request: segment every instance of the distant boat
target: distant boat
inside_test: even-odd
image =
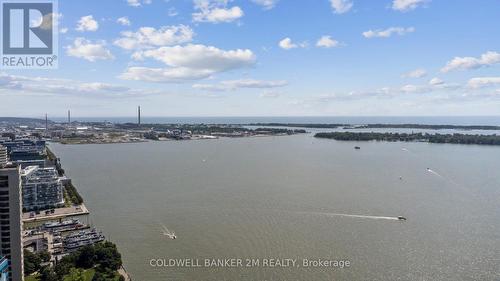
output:
[[[171,239],[176,239],[177,237],[174,232],[169,231],[166,226],[162,225],[163,235],[166,236]]]
[[[397,219],[400,221],[406,221],[407,219],[406,218],[402,216],[398,216]]]
[[[357,150],[362,149],[358,146],[353,147]]]

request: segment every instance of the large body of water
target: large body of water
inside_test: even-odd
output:
[[[354,142],[314,139],[311,134],[294,136],[98,145],[49,145],[60,158],[67,173],[73,180],[92,212],[92,222],[119,246],[126,267],[135,281],[201,280],[500,280],[500,147],[417,143]],[[150,260],[156,258],[255,258],[276,258],[309,259],[350,260],[350,268],[266,268],[260,267],[227,269],[207,268],[159,268],[150,266]],[[172,240],[162,234],[162,224],[176,232],[178,239]],[[407,217],[407,222],[400,222],[392,218],[401,215]],[[360,145],[362,150],[353,150],[354,145]]]
[[[347,124],[364,124],[373,123],[396,124],[423,124],[440,125],[444,124],[461,125],[500,125],[500,116],[333,116],[285,117],[158,117],[143,115],[142,120],[143,123],[185,123],[228,124],[268,123],[324,123]],[[129,117],[74,117],[73,120],[88,122],[101,122],[106,121],[114,123],[137,122],[137,117],[131,116]],[[51,119],[58,122],[66,122],[67,117],[56,117]]]

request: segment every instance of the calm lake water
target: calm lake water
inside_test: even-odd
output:
[[[49,145],[61,159],[63,166],[78,188],[92,213],[92,223],[104,231],[108,238],[118,244],[127,269],[135,281],[202,280],[500,280],[500,147],[429,144],[425,143],[343,142],[315,139],[309,134],[296,136],[186,141],[177,141],[100,145]],[[350,260],[349,268],[217,268],[157,268],[150,266],[150,260],[157,258],[172,259],[237,258],[274,258],[309,259]],[[162,224],[174,231],[178,238],[172,241],[162,234]],[[403,223],[393,219],[401,215],[409,219]],[[353,150],[354,145],[360,145],[362,150]]]

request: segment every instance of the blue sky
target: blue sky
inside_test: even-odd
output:
[[[495,0],[468,1],[464,0],[320,0],[309,1],[287,0],[100,0],[60,0],[58,20],[59,30],[59,70],[12,70],[0,72],[0,111],[2,116],[42,116],[46,112],[53,116],[63,116],[68,108],[77,116],[133,116],[137,105],[141,105],[146,116],[292,116],[369,115],[500,115],[500,3]]]

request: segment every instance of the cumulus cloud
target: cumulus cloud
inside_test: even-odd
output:
[[[423,77],[427,75],[427,73],[425,69],[420,68],[403,74],[402,77],[407,78],[419,78]]]
[[[123,79],[132,80],[142,80],[156,82],[179,82],[189,80],[196,80],[206,78],[218,73],[251,66],[255,64],[256,57],[251,50],[246,49],[224,50],[211,46],[189,44],[185,46],[162,47],[155,49],[136,52],[133,57],[137,60],[143,60],[148,58],[163,62],[168,68],[129,67],[120,77]]]
[[[339,42],[338,41],[331,38],[331,36],[330,36],[324,35],[326,36],[323,36],[319,39],[318,40],[316,44],[317,47],[328,48],[336,47],[339,46]]]
[[[445,82],[441,79],[436,77],[434,78],[432,78],[429,82],[429,84],[434,86],[439,85],[443,85],[444,83]]]
[[[391,27],[384,30],[376,29],[378,30],[369,30],[362,33],[362,35],[366,38],[386,38],[390,37],[395,34],[400,36],[404,35],[408,33],[411,33],[415,31],[415,27],[402,28],[404,27]]]
[[[68,28],[64,28],[66,27],[62,28],[58,31],[62,34],[66,34],[68,32]]]
[[[178,25],[176,26],[164,26],[157,29],[150,27],[141,27],[136,32],[128,31],[121,32],[121,38],[114,41],[114,44],[124,49],[130,50],[150,48],[160,46],[167,46],[185,43],[192,41],[195,32],[189,27],[184,25]]]
[[[455,70],[462,70],[477,69],[483,67],[491,66],[500,63],[500,53],[491,51],[488,51],[480,56],[479,58],[471,57],[456,57],[447,63],[441,70],[441,72],[447,72]]]
[[[111,53],[105,46],[105,41],[92,43],[92,42],[83,38],[79,37],[74,40],[73,44],[66,47],[67,56],[71,56],[85,59],[89,61],[93,62],[97,60],[106,60],[115,58]]]
[[[213,91],[229,91],[236,90],[242,88],[274,88],[286,86],[289,82],[282,80],[278,80],[272,81],[266,80],[244,79],[234,80],[223,81],[217,84],[194,84],[193,88],[202,90]]]
[[[178,83],[187,81],[203,79],[208,77],[214,73],[213,71],[200,69],[192,69],[183,67],[167,68],[160,68],[138,67],[128,67],[125,72],[120,75],[119,78],[126,80],[142,81],[164,83]]]
[[[467,86],[471,88],[481,88],[491,86],[500,85],[500,77],[474,77],[476,78],[472,78],[468,81]]]
[[[0,73],[0,90],[3,89],[16,90],[21,92],[32,93],[39,95],[43,94],[58,95],[75,95],[87,97],[125,97],[142,96],[155,94],[159,94],[161,92],[154,90],[147,90],[135,89],[120,85],[97,82],[83,82],[74,80],[54,78],[34,77],[8,75],[4,73]]]
[[[277,3],[280,0],[253,0],[251,1],[263,7],[267,10],[274,8]]]
[[[198,22],[220,23],[224,23],[231,22],[240,18],[243,17],[244,13],[240,7],[236,6],[231,7],[227,7],[228,0],[194,0],[194,8],[198,11],[192,14],[193,21]]]
[[[139,7],[143,5],[144,4],[151,4],[152,2],[152,0],[126,0],[128,5],[134,7]]]
[[[427,2],[429,1],[427,0],[393,0],[392,7],[393,10],[404,12],[408,11],[413,10]]]
[[[293,43],[291,39],[288,37],[283,39],[278,43],[278,44],[280,48],[287,50],[293,49],[296,48],[304,48],[308,46],[307,42],[298,43]]]
[[[87,15],[89,16],[84,16],[79,19],[76,29],[78,31],[84,32],[82,31],[97,31],[97,30],[99,26],[97,21],[95,20],[94,19],[92,15]]]
[[[348,12],[353,7],[353,3],[352,0],[330,0],[331,5],[333,9],[336,14],[342,14]]]
[[[128,17],[121,17],[117,19],[117,23],[118,23],[124,26],[130,26],[131,24],[130,19],[129,21]]]

